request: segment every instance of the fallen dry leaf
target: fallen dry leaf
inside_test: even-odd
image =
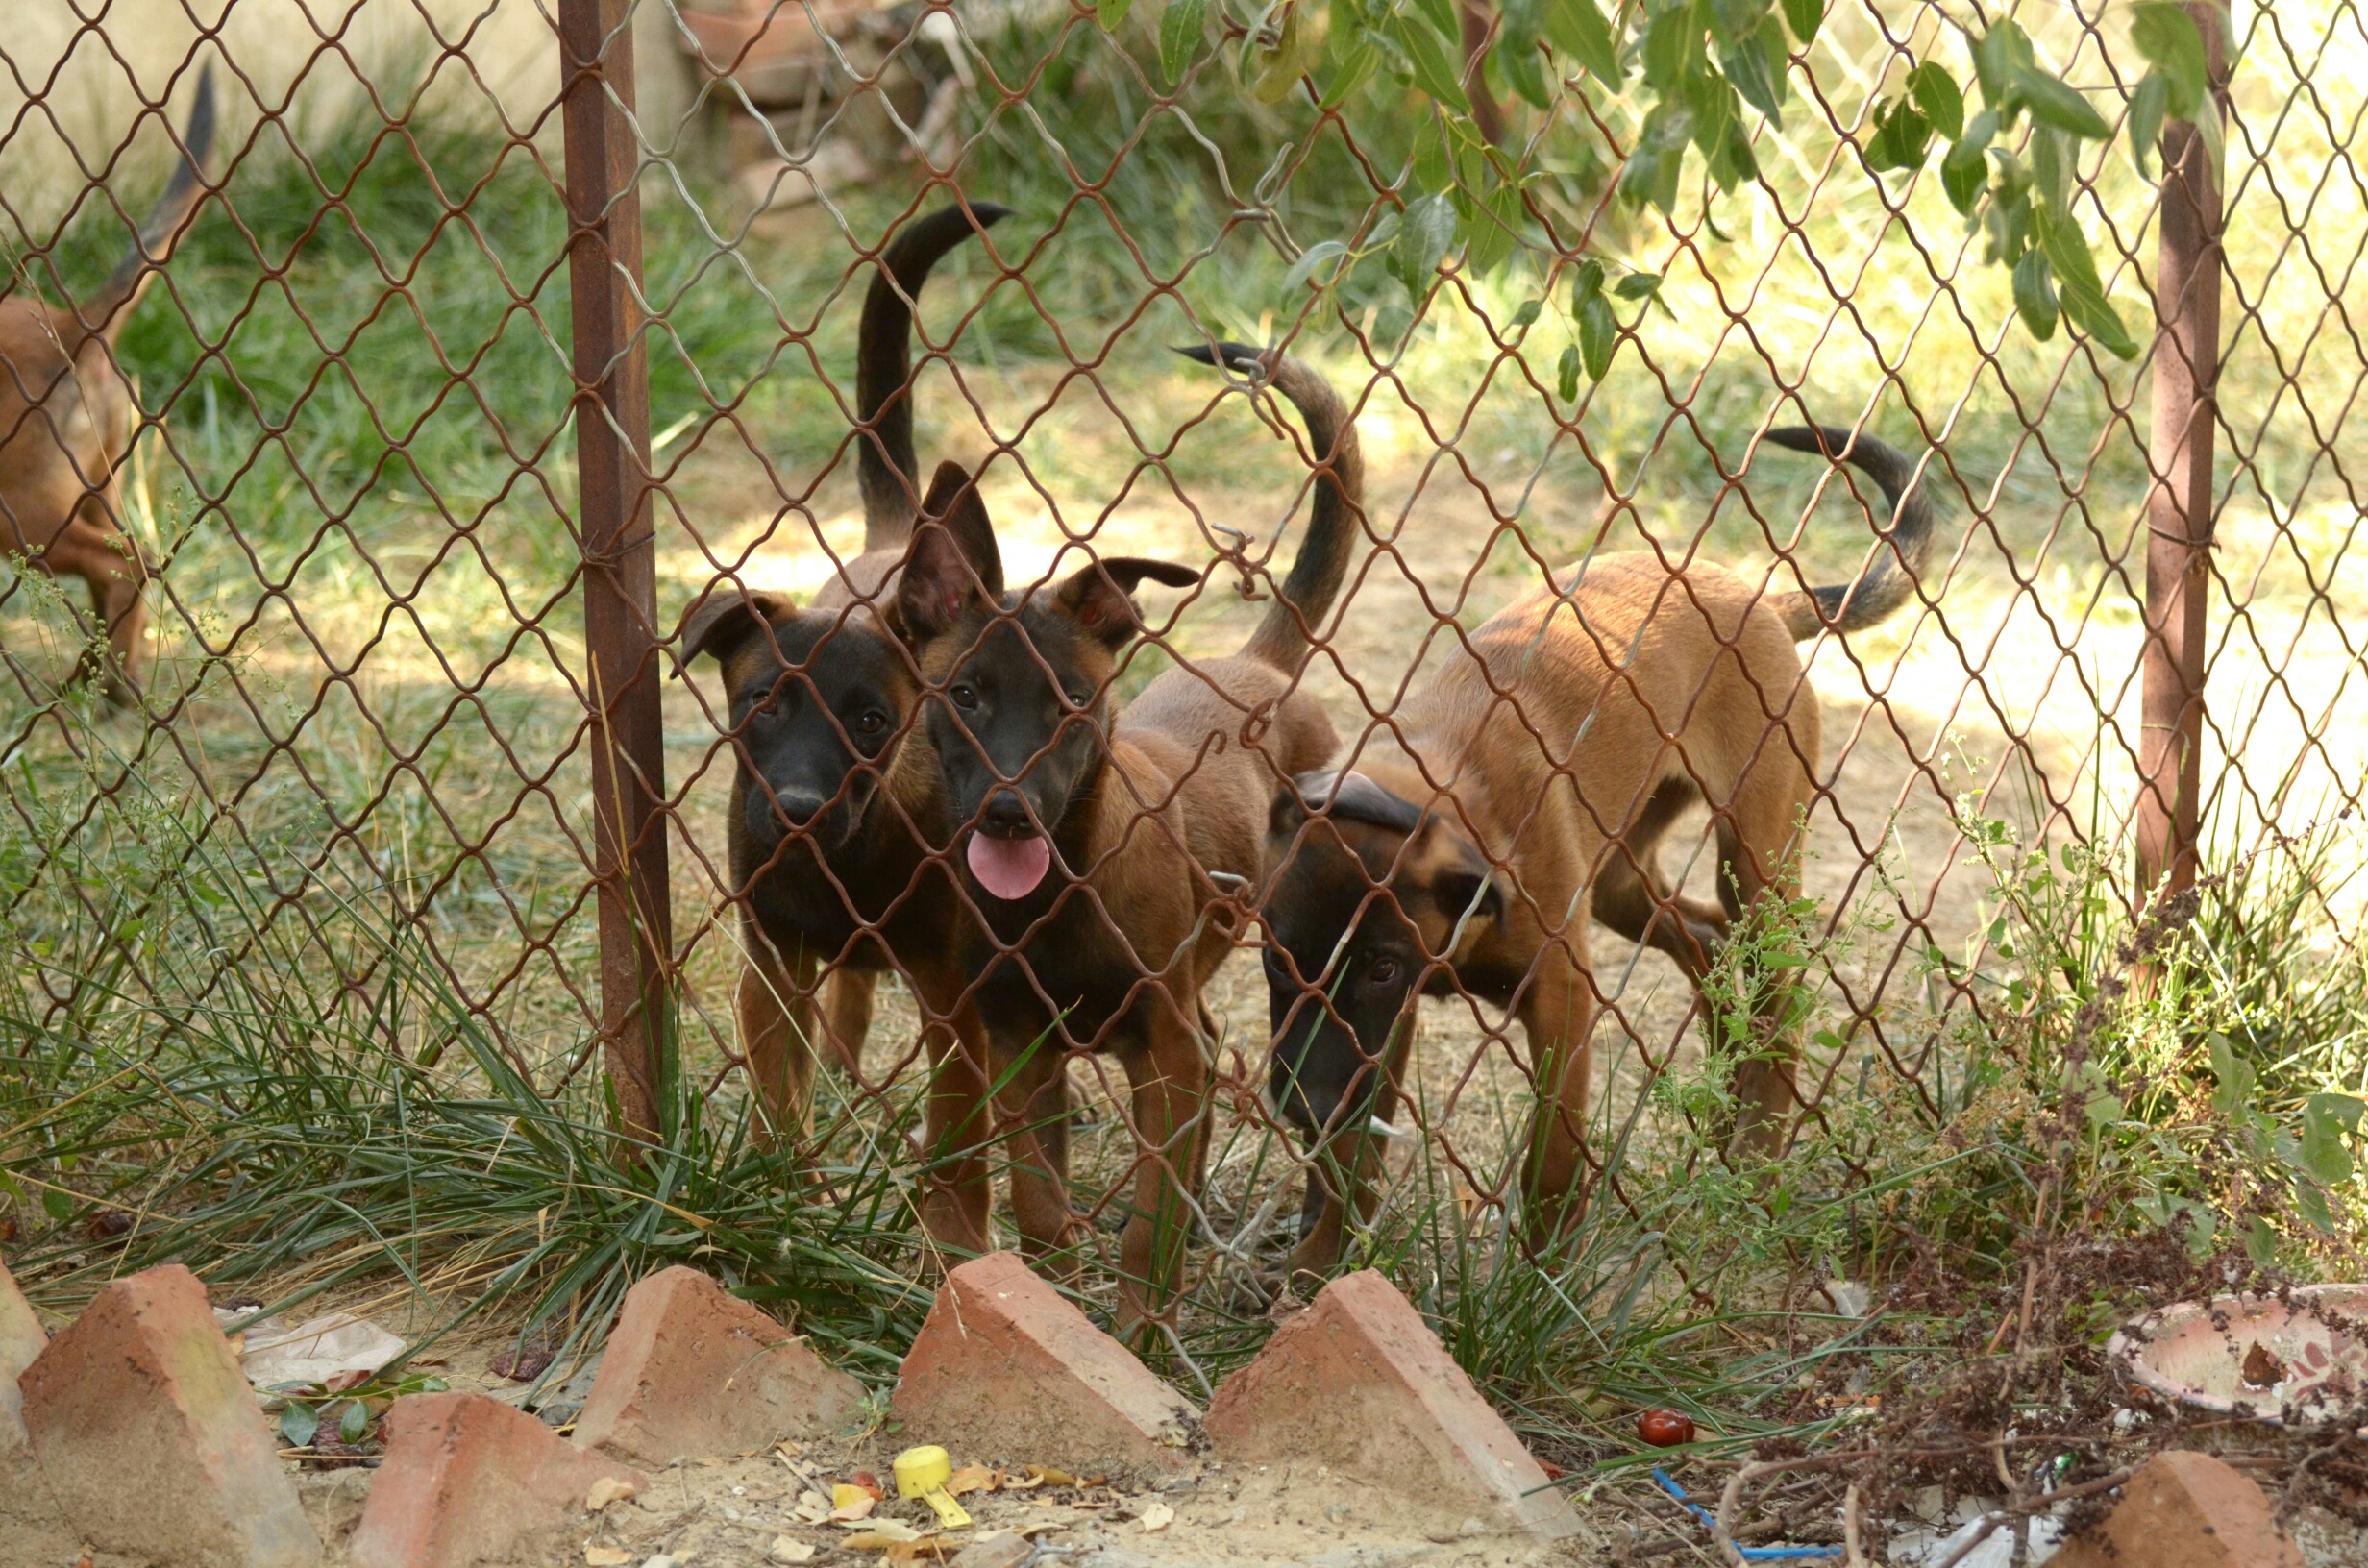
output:
[[[633,1482],[616,1477],[603,1476],[593,1482],[586,1495],[585,1506],[588,1512],[599,1513],[615,1502],[636,1495],[640,1487]]]
[[[850,1478],[854,1484],[862,1487],[871,1492],[876,1498],[884,1497],[884,1488],[873,1472],[866,1470],[857,1470]]]
[[[894,1543],[885,1550],[886,1560],[897,1563],[944,1560],[944,1543],[935,1537],[927,1537],[909,1542]]]
[[[984,1490],[993,1491],[996,1487],[997,1474],[986,1466],[972,1464],[955,1470],[942,1489],[950,1495],[960,1496],[971,1492]]]
[[[872,1521],[866,1530],[844,1537],[841,1545],[853,1550],[882,1550],[894,1544],[917,1541],[922,1538],[922,1532],[910,1525],[895,1519],[884,1518]]]
[[[1154,1532],[1167,1528],[1174,1519],[1174,1510],[1169,1504],[1155,1501],[1148,1505],[1138,1517],[1145,1532]]]
[[[832,1506],[827,1517],[834,1522],[852,1522],[866,1519],[879,1500],[874,1493],[858,1485],[838,1482],[832,1489]]]
[[[627,1568],[637,1560],[635,1555],[613,1547],[586,1546],[584,1556],[588,1568]]]
[[[787,1535],[780,1535],[774,1540],[769,1550],[771,1560],[783,1563],[803,1563],[812,1560],[817,1555],[817,1549],[810,1544],[799,1541]]]
[[[1063,1471],[1037,1465],[1029,1465],[1024,1468],[1030,1480],[1029,1485],[1046,1484],[1056,1486],[1073,1486],[1080,1484],[1074,1477]]]
[[[829,1519],[832,1507],[831,1502],[817,1492],[809,1490],[802,1495],[792,1509],[794,1516],[802,1522],[809,1524],[820,1524]]]

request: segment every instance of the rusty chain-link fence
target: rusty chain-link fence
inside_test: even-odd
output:
[[[2359,9],[2241,7],[2228,19],[2218,135],[2170,126],[2154,184],[2114,141],[2060,175],[2143,353],[2126,365],[2068,327],[2038,342],[1932,172],[1870,173],[1875,107],[1953,22],[1938,5],[1834,6],[1742,191],[1636,209],[1614,187],[1637,117],[1571,91],[1539,113],[1477,78],[1534,171],[1512,258],[1487,270],[1423,240],[1421,115],[1246,98],[1231,78],[1249,14],[1220,7],[1172,85],[1155,17],[1013,0],[950,7],[721,0],[109,3],[12,22],[0,151],[10,257],[0,488],[14,531],[0,698],[7,929],[25,1040],[72,1042],[127,994],[196,1021],[274,965],[415,1064],[477,1030],[547,1096],[606,1081],[621,1123],[654,1135],[693,1090],[815,1146],[885,1138],[914,1185],[897,1222],[966,1250],[1013,1237],[1127,1276],[1133,1306],[1181,1286],[1226,1304],[1292,1251],[1319,1269],[1421,1215],[1550,1229],[1646,1148],[1708,1173],[1793,1138],[1829,1140],[1845,1188],[1887,1123],[1948,1124],[1988,1081],[1976,1037],[2024,1006],[2009,918],[2045,875],[2100,874],[2129,911],[2356,806],[2364,311]],[[2041,53],[2116,120],[2133,67],[2111,12],[2022,6]],[[1907,466],[1864,473],[1769,432],[1813,422],[1888,443]],[[210,125],[185,217],[162,201],[206,92]],[[1575,277],[1609,260],[1613,339],[1567,308]],[[102,283],[153,208],[145,292]]]

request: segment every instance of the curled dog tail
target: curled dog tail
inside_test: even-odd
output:
[[[204,192],[202,188],[215,133],[216,102],[210,63],[203,69],[191,113],[182,137],[183,157],[157,204],[141,227],[133,245],[103,285],[70,311],[80,325],[79,340],[96,337],[111,345],[158,270],[167,262]]]
[[[858,436],[858,478],[866,520],[865,551],[899,549],[909,540],[917,513],[918,475],[914,447],[909,352],[912,308],[934,264],[960,243],[1010,214],[1007,208],[981,202],[946,207],[904,227],[883,249],[860,316],[857,363],[857,414],[865,429]]]
[[[1336,393],[1317,371],[1293,357],[1268,355],[1244,344],[1223,343],[1215,350],[1200,345],[1176,351],[1202,364],[1222,364],[1238,372],[1261,375],[1300,412],[1320,472],[1306,532],[1278,596],[1242,651],[1278,669],[1293,670],[1310,649],[1310,633],[1329,609],[1345,577],[1358,533],[1364,497],[1364,466],[1355,425]]]
[[[1935,510],[1917,476],[1917,464],[1896,449],[1867,433],[1830,426],[1783,428],[1766,432],[1764,440],[1791,450],[1819,454],[1853,465],[1874,479],[1892,508],[1885,544],[1854,582],[1814,587],[1788,597],[1781,610],[1795,640],[1805,640],[1826,629],[1845,634],[1872,626],[1895,612],[1911,598],[1929,555]]]

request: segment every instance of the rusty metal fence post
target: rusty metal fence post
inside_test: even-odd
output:
[[[642,232],[638,199],[630,0],[559,0],[564,148],[570,228],[570,279],[590,760],[595,816],[602,1041],[625,1128],[646,1135],[657,1128],[660,1085],[673,1039],[668,858],[663,816],[664,783],[646,351],[641,307]]]
[[[2149,463],[2154,481],[2148,502],[2145,618],[2136,839],[2136,893],[2141,901],[2174,896],[2191,887],[2197,875],[2209,558],[2215,526],[2214,459],[2220,357],[2223,215],[2216,140],[2188,122],[2171,122],[2162,130],[2156,335]],[[2217,4],[2207,0],[2187,7],[2207,43],[2214,109],[2225,122],[2226,43]]]

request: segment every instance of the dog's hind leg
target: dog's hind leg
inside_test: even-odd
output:
[[[1731,807],[1718,815],[1716,831],[1720,854],[1720,892],[1732,924],[1739,925],[1771,900],[1782,906],[1799,897],[1798,839],[1812,790],[1806,772],[1788,755],[1765,757],[1738,790]],[[1752,976],[1755,1040],[1735,1042],[1744,1051],[1733,1081],[1739,1115],[1728,1144],[1730,1156],[1775,1154],[1785,1145],[1788,1125],[1798,1104],[1795,1078],[1801,1042],[1787,1023],[1791,991],[1789,968]],[[1763,927],[1756,940],[1764,941],[1776,934]],[[1810,740],[1813,755],[1814,724],[1812,715]]]

